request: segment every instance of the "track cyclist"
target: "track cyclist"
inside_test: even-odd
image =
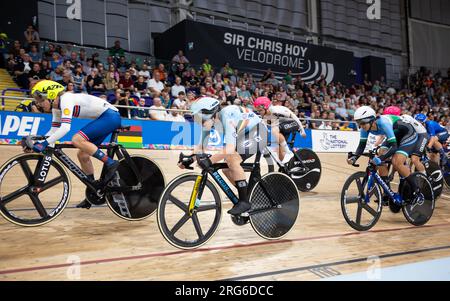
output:
[[[418,201],[424,198],[418,187],[415,177],[411,175],[410,167],[404,164],[407,159],[415,150],[419,139],[416,131],[412,125],[405,122],[398,116],[390,115],[385,115],[377,117],[375,112],[370,106],[362,106],[355,111],[354,119],[360,128],[360,142],[354,156],[347,160],[348,164],[354,164],[363,153],[367,143],[368,136],[370,133],[374,135],[383,135],[387,138],[380,149],[379,156],[375,157],[372,161],[375,165],[379,166],[378,172],[383,180],[388,184],[388,171],[387,166],[382,166],[384,161],[392,157],[392,164],[394,168],[407,182],[412,187],[413,193],[411,201]],[[387,200],[387,195],[382,198]],[[395,205],[390,203],[390,207]]]
[[[426,175],[426,171],[425,167],[421,161],[422,156],[425,154],[425,149],[428,139],[427,131],[424,126],[423,126],[411,116],[407,114],[401,115],[401,109],[396,106],[390,106],[385,108],[382,115],[389,115],[400,116],[403,122],[407,123],[413,126],[416,131],[418,135],[418,141],[415,149],[410,156],[411,160],[417,171],[422,173]]]
[[[279,157],[283,164],[288,164],[290,160],[294,157],[294,153],[289,148],[287,144],[287,139],[290,133],[295,131],[299,131],[302,137],[306,138],[306,133],[302,124],[298,117],[288,108],[280,105],[273,105],[270,99],[266,97],[258,97],[253,104],[255,109],[262,118],[267,119],[271,119],[272,132],[275,137],[278,138],[279,144]],[[278,119],[273,119],[274,117]]]
[[[118,110],[113,106],[101,98],[86,94],[75,94],[70,92],[66,92],[64,87],[55,81],[45,80],[37,83],[32,89],[31,94],[38,104],[48,99],[51,103],[52,109],[52,123],[51,128],[45,136],[49,136],[46,140],[34,143],[33,151],[40,153],[63,137],[70,131],[73,118],[91,118],[95,119],[89,123],[77,132],[72,138],[72,144],[79,149],[77,155],[82,169],[91,180],[94,180],[94,168],[91,160],[91,156],[103,162],[107,167],[106,171],[102,184],[105,185],[112,179],[119,165],[119,162],[110,158],[103,152],[98,147],[108,135],[121,126],[121,119]],[[76,207],[89,208],[91,204],[85,200]]]
[[[449,136],[448,131],[438,123],[434,121],[428,119],[425,114],[416,114],[414,117],[415,119],[425,126],[426,129],[429,136],[429,141],[427,146],[430,151],[430,159],[439,165],[441,160],[442,166],[447,165],[448,161],[443,145],[447,142]]]
[[[202,124],[202,142],[194,148],[194,153],[199,154],[203,154],[203,141],[207,142],[212,128],[217,129],[222,125],[224,136],[224,146],[221,152],[210,157],[206,156],[197,156],[178,164],[179,167],[183,169],[190,166],[196,159],[199,166],[203,169],[207,169],[213,164],[225,160],[229,168],[224,170],[224,173],[229,180],[234,183],[238,191],[239,202],[233,206],[234,207],[227,212],[232,215],[239,215],[251,209],[251,205],[248,201],[248,185],[244,171],[240,164],[257,152],[256,146],[261,150],[266,146],[267,140],[267,129],[260,118],[253,112],[246,108],[235,105],[226,106],[221,110],[219,100],[209,97],[204,97],[199,99],[192,104],[191,109],[195,122]]]

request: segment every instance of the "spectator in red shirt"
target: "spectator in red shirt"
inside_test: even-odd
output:
[[[129,71],[126,71],[124,77],[120,79],[119,84],[119,88],[124,90],[128,90],[129,91],[134,90],[134,83],[132,79],[131,80],[131,75]]]

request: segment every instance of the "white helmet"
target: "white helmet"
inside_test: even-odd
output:
[[[204,97],[199,99],[192,104],[191,109],[193,115],[202,114],[202,119],[205,120],[211,119],[215,113],[217,113],[220,109],[220,103],[217,99],[209,97]]]
[[[354,116],[354,120],[358,122],[368,123],[376,119],[376,113],[371,107],[367,106],[362,106],[356,110]]]

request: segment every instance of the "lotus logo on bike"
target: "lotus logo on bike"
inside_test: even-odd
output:
[[[45,156],[43,164],[39,173],[39,176],[38,181],[41,182],[45,182],[52,161],[52,157],[50,156]]]
[[[0,128],[2,136],[7,136],[11,138],[13,132],[18,136],[23,137],[21,136],[36,135],[38,131],[41,118],[39,118],[28,116],[23,116],[21,117],[13,115],[7,115],[3,121],[1,118],[3,116],[0,116]]]

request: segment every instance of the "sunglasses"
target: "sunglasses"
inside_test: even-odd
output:
[[[358,126],[363,126],[370,123],[370,121],[357,121]]]

